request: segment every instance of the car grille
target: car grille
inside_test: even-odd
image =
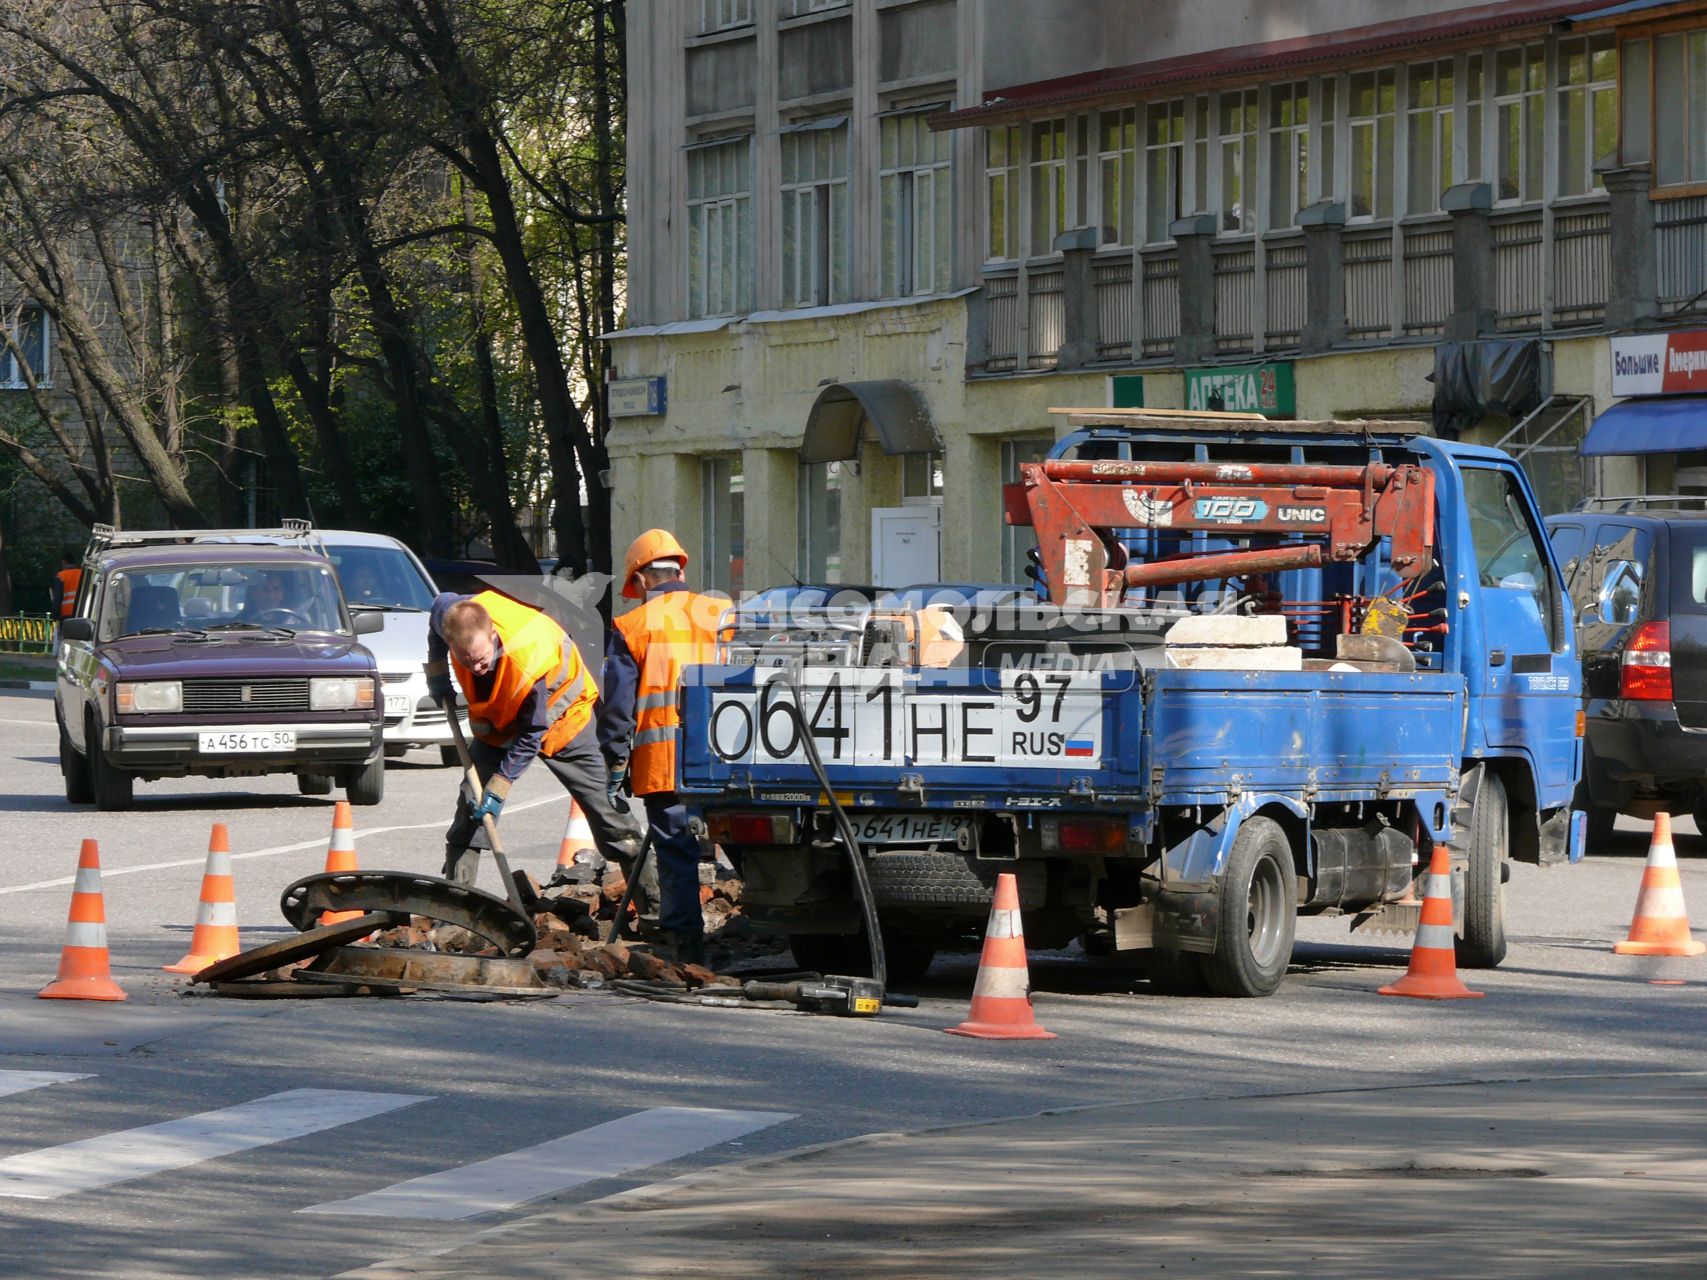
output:
[[[405,683],[413,678],[415,672],[390,672],[381,674],[382,682],[387,685]]]
[[[183,710],[187,713],[217,713],[261,710],[268,711],[309,711],[309,682],[307,677],[248,680],[234,679],[192,679],[183,681]]]

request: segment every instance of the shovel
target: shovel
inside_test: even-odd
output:
[[[501,876],[510,906],[525,919],[532,919],[520,898],[520,893],[498,835],[496,821],[491,815],[484,815],[482,821],[494,861]],[[472,760],[454,704],[454,699],[441,699],[440,703],[451,729],[459,759],[476,806],[482,801],[484,789]]]

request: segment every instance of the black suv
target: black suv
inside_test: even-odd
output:
[[[1569,587],[1579,631],[1586,719],[1584,765],[1578,807],[1588,810],[1590,846],[1604,846],[1619,811],[1646,818],[1660,811],[1692,815],[1707,834],[1707,498],[1648,496],[1587,500],[1574,511],[1550,517],[1545,522]]]

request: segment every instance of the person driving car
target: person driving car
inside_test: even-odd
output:
[[[271,620],[277,622],[280,612],[290,612],[286,602],[286,587],[284,575],[277,571],[264,570],[251,576],[248,582],[245,602],[240,616],[242,620],[263,622]]]

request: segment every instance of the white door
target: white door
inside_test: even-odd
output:
[[[872,550],[873,582],[879,586],[897,588],[915,584],[938,582],[940,575],[940,553],[941,507],[933,503],[890,508],[872,508]]]

